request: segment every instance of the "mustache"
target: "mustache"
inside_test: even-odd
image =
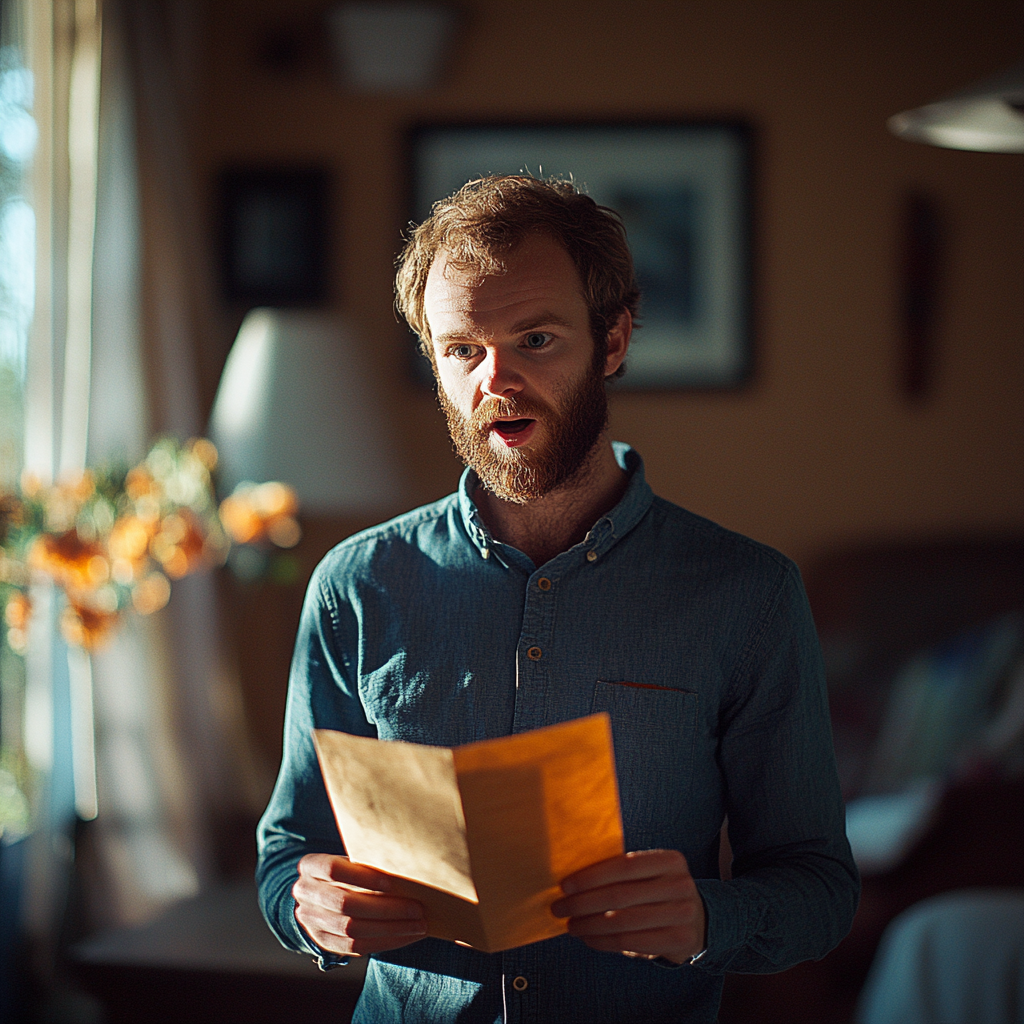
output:
[[[492,398],[486,400],[474,410],[470,420],[470,426],[478,430],[486,431],[494,420],[501,418],[536,418],[552,412],[544,402],[526,398],[518,398],[506,399]]]

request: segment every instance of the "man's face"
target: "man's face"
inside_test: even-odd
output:
[[[625,353],[625,344],[611,343],[608,357],[596,360],[588,313],[577,271],[566,251],[551,236],[539,234],[528,237],[506,261],[505,274],[484,277],[452,267],[442,251],[430,268],[424,296],[425,313],[430,329],[440,399],[458,455],[475,470],[485,488],[504,500],[525,504],[570,481],[580,469],[606,426],[607,412],[604,378],[618,367]]]

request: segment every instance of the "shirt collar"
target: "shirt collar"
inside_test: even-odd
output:
[[[642,457],[630,446],[621,442],[611,442],[617,463],[630,475],[629,484],[620,502],[596,522],[578,547],[592,560],[600,557],[639,523],[652,503],[653,493],[645,478]],[[473,494],[479,482],[475,472],[467,467],[461,478],[458,491],[458,504],[467,535],[483,557],[488,558],[504,545],[494,541],[473,499]],[[503,564],[508,564],[498,555]]]

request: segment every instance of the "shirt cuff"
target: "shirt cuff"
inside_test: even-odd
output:
[[[350,959],[348,955],[337,954],[330,951],[324,950],[310,940],[308,940],[317,952],[314,955],[314,961],[319,969],[324,972],[330,971],[337,967],[348,966]]]
[[[708,952],[706,948],[699,953],[682,962],[676,962],[660,956],[652,959],[649,962],[663,969],[676,970],[680,969],[684,967],[696,965],[699,960]]]
[[[704,904],[706,916],[706,948],[689,962],[698,968],[713,974],[725,973],[738,949],[742,947],[754,930],[751,920],[751,908],[734,886],[727,882],[717,879],[697,879],[695,882]]]

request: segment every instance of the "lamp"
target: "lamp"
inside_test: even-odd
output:
[[[343,79],[356,91],[368,93],[395,93],[420,91],[437,84],[458,16],[457,12],[442,4],[412,0],[378,0],[378,2],[350,2],[338,4],[327,13],[336,64]]]
[[[895,115],[889,119],[888,126],[893,133],[903,138],[953,149],[993,152],[1024,152],[1024,60],[1006,70],[931,104]]]
[[[365,365],[365,344],[342,318],[314,312],[263,308],[251,311],[245,318],[227,360],[211,414],[210,435],[220,452],[220,481],[228,491],[242,481],[278,480],[293,486],[305,511],[322,514],[388,512],[401,500],[400,476],[385,440],[382,420]]]

